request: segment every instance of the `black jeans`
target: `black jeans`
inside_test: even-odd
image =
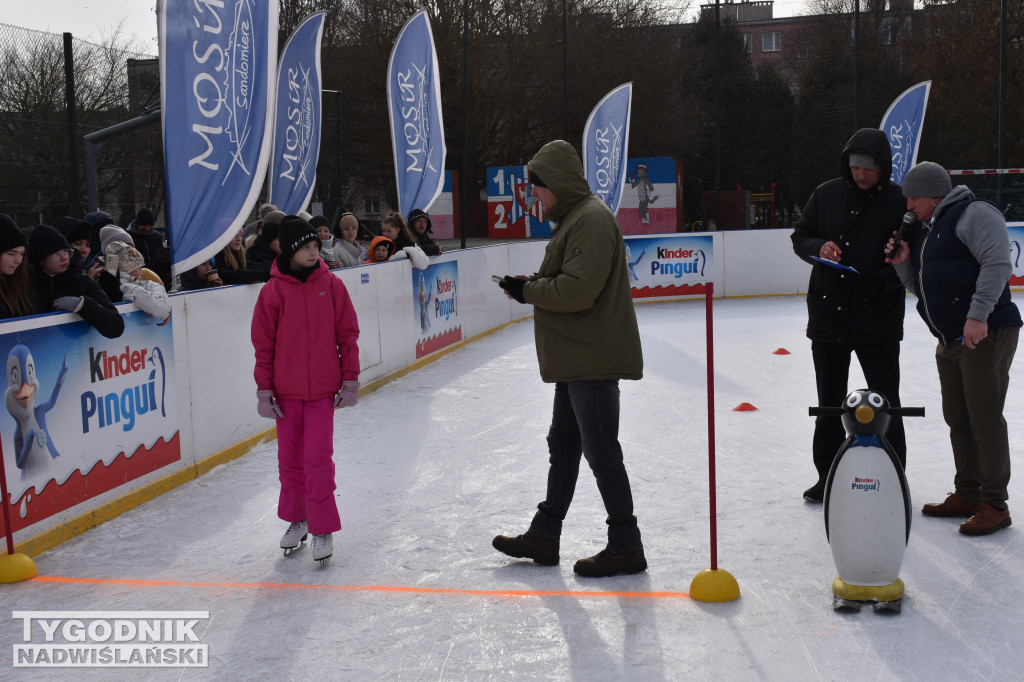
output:
[[[538,505],[538,510],[531,524],[530,532],[543,537],[558,538],[575,491],[581,456],[585,456],[594,475],[607,512],[608,548],[615,551],[636,551],[642,549],[641,537],[633,511],[633,500],[618,438],[619,410],[618,380],[556,382],[552,421],[547,439],[550,457],[546,499]]]
[[[812,352],[815,369],[819,406],[836,407],[841,406],[848,392],[848,381],[851,353],[856,353],[869,389],[883,395],[892,407],[901,407],[899,392],[900,378],[899,355],[900,343],[854,344],[813,341]],[[834,458],[846,437],[840,417],[820,417],[816,418],[813,442],[813,457],[820,481],[825,481]],[[902,417],[893,416],[885,437],[892,446],[902,466],[906,468],[906,442]]]

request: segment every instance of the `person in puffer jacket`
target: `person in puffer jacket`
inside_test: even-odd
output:
[[[884,131],[864,127],[853,134],[839,156],[839,176],[818,186],[808,200],[791,236],[794,253],[812,266],[807,293],[808,322],[806,334],[810,340],[819,406],[838,407],[847,396],[851,356],[856,354],[868,388],[885,396],[892,407],[900,407],[900,353],[905,307],[905,289],[892,265],[886,263],[885,244],[900,227],[906,208],[899,186],[891,181],[892,151]],[[812,456],[817,481],[802,494],[810,503],[822,503],[829,468],[846,437],[840,416],[817,416],[812,443]],[[902,416],[893,416],[885,436],[906,468],[906,441]]]
[[[558,564],[561,528],[572,500],[583,456],[593,473],[606,510],[607,547],[595,555],[575,562],[574,572],[590,578],[643,572],[647,565],[618,433],[620,408],[619,380],[641,380],[643,372],[642,346],[628,278],[624,239],[613,213],[590,189],[577,151],[568,143],[558,139],[543,146],[528,164],[529,178],[548,218],[556,223],[538,271],[531,276],[506,276],[499,284],[516,302],[533,305],[536,349],[542,381],[555,384],[552,417],[548,433],[549,465],[546,495],[525,534],[516,537],[496,536],[491,545],[509,556],[530,558],[543,565]]]
[[[341,279],[332,274],[319,256],[320,241],[315,229],[299,216],[287,216],[282,220],[278,236],[281,252],[272,265],[270,281],[262,287],[252,315],[251,336],[255,352],[254,375],[257,387],[257,411],[262,417],[275,418],[277,426],[280,490],[278,516],[290,524],[279,544],[287,551],[298,547],[308,532],[313,534],[312,557],[322,563],[332,554],[332,534],[342,528],[335,496],[335,468],[333,460],[333,409],[357,404],[359,384],[358,320],[350,296]]]
[[[118,278],[122,300],[132,302],[150,318],[162,325],[170,319],[171,307],[164,285],[141,277],[145,259],[138,250],[119,241],[108,244],[105,254],[105,270],[113,276]]]

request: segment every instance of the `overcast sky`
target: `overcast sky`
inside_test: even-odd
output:
[[[26,0],[3,0],[0,16],[0,23],[56,33],[71,32],[75,37],[98,43],[104,35],[110,35],[123,19],[124,23],[123,31],[126,36],[136,35],[141,51],[155,55],[157,51],[157,29],[155,9],[156,0],[44,0],[40,2],[30,2]]]
[[[141,51],[157,55],[156,0],[44,0],[40,2],[30,2],[26,0],[3,0],[0,12],[0,23],[56,33],[71,32],[75,37],[99,43],[103,36],[111,34],[120,22],[124,21],[124,35],[137,37]],[[774,15],[778,17],[804,13],[814,0],[775,0]],[[714,0],[691,0],[692,8],[705,2],[709,4]]]

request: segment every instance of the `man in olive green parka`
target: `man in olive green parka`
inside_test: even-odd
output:
[[[502,553],[548,565],[557,565],[561,527],[574,493],[581,457],[585,457],[595,476],[607,512],[608,542],[605,550],[575,563],[574,572],[596,578],[646,570],[646,563],[618,435],[620,379],[640,380],[643,368],[642,351],[628,278],[624,242],[615,218],[604,202],[591,192],[575,148],[558,139],[543,146],[528,165],[534,195],[543,203],[547,218],[556,224],[539,270],[532,276],[505,277],[500,285],[514,300],[534,305],[536,347],[542,381],[555,384],[553,415],[547,439],[550,457],[547,492],[526,534],[515,537],[497,536],[492,545]]]

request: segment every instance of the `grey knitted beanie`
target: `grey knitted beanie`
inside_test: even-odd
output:
[[[948,172],[937,163],[925,161],[918,164],[909,170],[904,178],[902,186],[902,192],[904,196],[927,197],[944,197],[952,191],[952,185]]]

